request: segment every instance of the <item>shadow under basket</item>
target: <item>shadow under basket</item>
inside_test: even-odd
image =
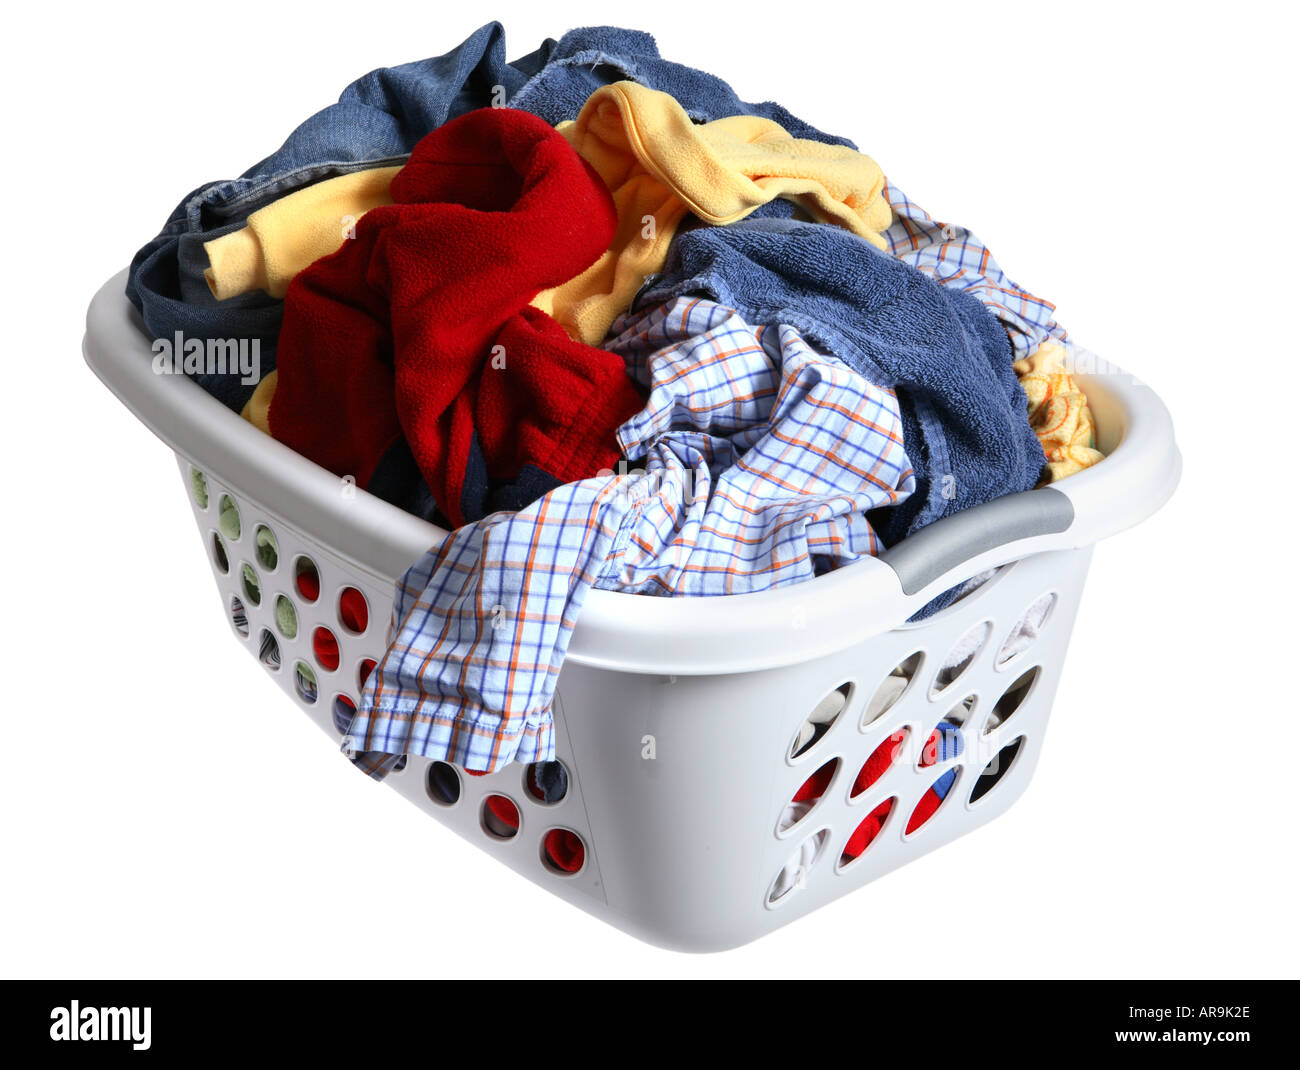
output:
[[[1143,520],[1172,495],[1181,470],[1171,422],[1157,395],[1112,366],[1099,366],[1077,376],[1092,405],[1104,462],[1048,488],[1009,496],[944,519],[885,554],[798,586],[760,594],[704,599],[662,599],[592,591],[571,644],[556,694],[556,762],[473,776],[444,762],[413,756],[385,782],[437,820],[553,894],[650,943],[679,950],[716,951],[749,942],[994,819],[1022,794],[1034,772],[1095,542]],[[104,285],[90,306],[83,352],[97,376],[173,450],[231,632],[320,730],[341,742],[369,672],[384,652],[396,580],[443,532],[351,486],[254,429],[184,377],[153,373],[149,337],[125,297],[125,272]],[[938,593],[992,570],[991,577],[945,610],[916,625],[907,620]],[[1026,640],[1017,625],[1032,607],[1037,625]],[[339,776],[359,776],[340,756]]]

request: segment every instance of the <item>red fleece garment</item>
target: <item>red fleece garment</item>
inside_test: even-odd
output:
[[[375,208],[358,220],[353,238],[297,276],[288,289],[277,355],[278,382],[268,415],[272,435],[316,462],[365,486],[385,452],[403,433],[439,508],[456,527],[483,514],[489,496],[481,485],[484,470],[489,483],[563,483],[589,477],[618,462],[615,429],[643,406],[643,399],[616,355],[573,341],[553,319],[528,305],[538,293],[579,275],[604,252],[615,234],[616,213],[607,187],[560,134],[536,116],[515,110],[486,108],[463,115],[425,136],[391,184],[392,205]]]

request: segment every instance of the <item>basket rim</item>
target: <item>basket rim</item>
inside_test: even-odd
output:
[[[910,553],[911,584],[894,552],[860,561],[801,584],[755,593],[677,599],[601,590],[589,592],[566,659],[618,671],[695,675],[773,668],[826,654],[830,635],[839,648],[899,626],[934,596],[976,574],[1033,553],[1082,548],[1146,519],[1173,494],[1182,468],[1169,414],[1155,392],[1113,365],[1096,361],[1075,374],[1093,409],[1103,461],[1046,489],[1013,495],[946,517],[893,549],[897,550],[925,534],[925,553]],[[90,303],[82,353],[93,371],[136,417],[181,457],[290,526],[310,534],[363,574],[390,584],[448,532],[364,491],[343,492],[340,478],[263,433],[184,376],[154,374],[149,331],[125,295],[126,269],[104,283]],[[1045,508],[1057,514],[1053,531],[1024,525],[1026,518],[1043,517]],[[971,533],[984,529],[983,543],[970,543]]]

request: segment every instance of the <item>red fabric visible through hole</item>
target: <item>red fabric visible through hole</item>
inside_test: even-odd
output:
[[[376,661],[369,659],[365,659],[361,664],[358,674],[358,680],[360,688],[364,690],[367,681],[370,675],[376,667]]]
[[[585,858],[585,849],[581,839],[571,831],[563,829],[552,829],[545,834],[543,845],[547,858],[559,869],[567,873],[576,873],[582,868]]]
[[[810,776],[796,792],[792,800],[794,802],[814,802],[822,797],[830,785],[836,766],[836,762],[832,761],[827,763]]]
[[[855,797],[865,791],[880,779],[888,770],[901,752],[902,746],[907,737],[907,730],[903,729],[884,739],[868,758],[856,777],[850,797]]]
[[[319,577],[314,568],[306,568],[297,572],[296,583],[300,595],[309,602],[315,602],[319,596],[320,583]]]
[[[340,596],[339,607],[340,619],[348,630],[358,633],[365,632],[368,622],[368,607],[365,599],[360,591],[351,587],[344,589]]]
[[[918,803],[911,816],[906,827],[906,833],[910,834],[926,823],[933,815],[937,811],[943,800],[938,795],[931,787]]]
[[[858,858],[877,837],[891,812],[894,802],[892,798],[882,803],[869,813],[853,833],[843,849],[841,863],[845,864]]]
[[[314,655],[321,666],[328,671],[334,671],[339,667],[340,653],[337,638],[327,629],[319,626],[313,633],[312,642]]]
[[[490,795],[485,799],[487,808],[498,821],[513,830],[519,830],[519,816],[517,808],[513,802],[505,796],[497,795]]]

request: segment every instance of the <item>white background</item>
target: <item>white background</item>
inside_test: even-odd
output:
[[[4,344],[4,746],[0,784],[0,973],[22,976],[774,976],[1295,976],[1297,968],[1295,433],[1295,28],[1281,5],[981,4],[768,5],[504,3],[259,5],[236,12],[192,4],[28,8],[6,49]],[[447,51],[492,16],[505,21],[512,58],[573,26],[610,21],[653,31],[665,56],[722,74],[746,100],[776,99],[819,128],[849,135],[932,213],[974,227],[1020,284],[1055,301],[1074,338],[1153,385],[1174,414],[1186,467],[1175,499],[1146,524],[1099,547],[1041,762],[1027,796],[995,823],[752,945],[732,953],[694,958],[649,948],[548,896],[352,769],[230,637],[170,455],[83,367],[79,350],[85,304],[196,184],[237,175],[365,70]]]

